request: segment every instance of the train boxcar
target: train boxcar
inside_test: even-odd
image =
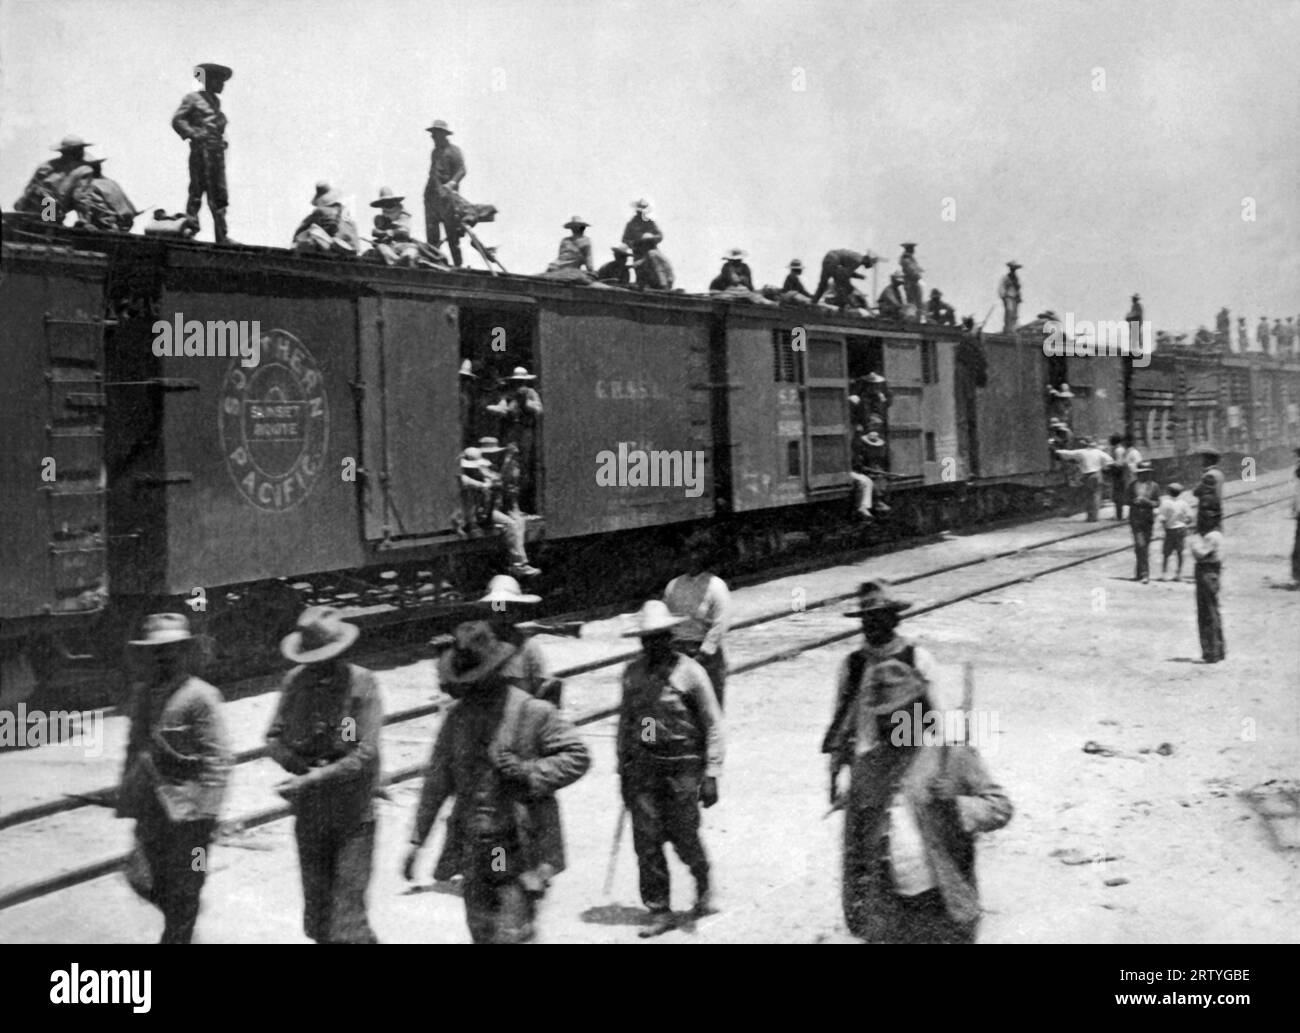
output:
[[[673,568],[679,535],[708,523],[733,565],[760,567],[801,547],[929,532],[1069,502],[1066,471],[1048,445],[1048,416],[1062,406],[1047,385],[1071,384],[1065,407],[1075,434],[1103,438],[1130,425],[1143,452],[1187,477],[1196,446],[1212,441],[1266,464],[1284,460],[1299,423],[1300,369],[1293,361],[1166,352],[1140,370],[1115,357],[1046,356],[1039,330],[966,337],[956,328],[673,293],[640,292],[462,270],[433,273],[238,246],[222,246],[6,224],[3,325],[13,358],[2,401],[9,448],[1,472],[0,698],[11,702],[71,655],[113,666],[127,629],[147,607],[185,605],[226,661],[267,652],[306,601],[450,620],[503,562],[501,541],[465,532],[459,478],[461,448],[502,430],[489,410],[518,365],[535,375],[545,410],[538,421],[528,534],[548,603],[560,609],[652,591]],[[877,486],[891,509],[887,521],[852,522],[851,434],[868,409],[854,397],[874,375],[885,379],[887,470]],[[59,471],[53,484],[39,482],[46,458]],[[478,389],[461,390],[467,360]]]

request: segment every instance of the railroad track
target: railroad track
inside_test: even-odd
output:
[[[1132,550],[1127,524],[1112,520],[1016,549],[1003,550],[892,579],[895,585],[915,584],[963,571],[974,574],[979,567],[993,574],[945,595],[914,605],[908,617],[923,615],[1018,584]],[[796,657],[803,653],[857,637],[861,631],[855,623],[773,651],[756,648],[771,637],[764,635],[743,636],[747,631],[821,610],[853,598],[854,591],[846,591],[765,612],[735,623],[729,636],[730,674],[736,676]],[[115,854],[50,876],[0,891],[0,911],[114,872],[122,866],[127,855]],[[114,786],[90,793],[51,801],[0,816],[0,830],[13,830],[74,811],[110,803]],[[222,823],[221,834],[224,838],[288,817],[292,812],[286,804],[256,808]],[[627,662],[638,654],[636,650],[625,650],[556,671],[554,675],[572,681]],[[1269,485],[1236,494],[1234,500],[1262,493],[1278,493],[1247,506],[1238,506],[1225,519],[1233,519],[1285,501],[1290,498],[1289,485]],[[1122,532],[1122,544],[1102,543],[1081,553],[1055,557],[1046,551],[1057,545],[1117,531]],[[385,728],[411,724],[438,714],[446,701],[441,700],[385,715]],[[423,759],[391,769],[381,780],[384,787],[404,782],[422,774]],[[589,708],[574,718],[575,725],[584,726],[607,720],[618,713],[617,704]],[[263,746],[237,753],[236,765],[246,765],[268,755]],[[410,653],[410,648],[392,647],[366,655],[368,661]],[[421,759],[427,753],[429,737],[423,734],[417,751]]]

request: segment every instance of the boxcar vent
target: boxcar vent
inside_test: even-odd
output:
[[[774,381],[778,383],[792,383],[796,382],[795,360],[792,335],[792,331],[776,330],[773,334],[773,369]]]

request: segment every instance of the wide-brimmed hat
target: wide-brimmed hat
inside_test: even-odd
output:
[[[431,133],[437,132],[441,132],[447,135],[453,135],[453,131],[449,127],[446,121],[440,119],[436,119],[424,130]]]
[[[1130,300],[1136,301],[1140,300],[1140,295],[1136,293],[1132,295],[1132,299]]]
[[[747,258],[747,254],[744,250],[737,248],[731,248],[723,257],[723,261],[742,261]]]
[[[890,276],[891,281],[896,282],[900,282],[905,280],[904,274],[900,271],[893,271]]]
[[[60,152],[85,148],[94,145],[89,142],[83,140],[78,136],[74,134],[66,136],[56,145],[50,149]]]
[[[645,602],[635,617],[636,626],[634,630],[622,633],[622,637],[641,637],[668,632],[685,622],[687,618],[674,616],[663,601],[651,599]]]
[[[925,682],[913,668],[899,660],[887,660],[872,667],[867,684],[869,704],[868,713],[878,716],[886,716],[909,707],[924,695],[927,687]]]
[[[523,593],[518,580],[509,575],[496,575],[490,580],[486,594],[478,601],[484,603],[531,604],[541,603],[541,599],[539,595]]]
[[[145,617],[141,623],[140,638],[129,641],[131,646],[152,647],[170,645],[190,641],[193,637],[188,619],[182,614],[170,613],[153,614]]]
[[[327,605],[307,608],[298,618],[296,630],[285,637],[281,643],[281,651],[285,658],[295,663],[304,664],[316,663],[339,656],[354,644],[361,634],[360,629],[355,625],[342,620],[338,610]]]
[[[202,72],[206,80],[225,81],[233,78],[233,72],[230,67],[217,63],[206,62],[195,65],[195,76]]]
[[[471,446],[465,448],[460,457],[460,466],[464,468],[470,468],[483,469],[491,467],[491,462],[483,457],[482,451],[476,447]]]
[[[484,436],[479,439],[478,446],[478,450],[483,454],[496,453],[504,450],[497,438],[493,436]]]
[[[1056,391],[1057,397],[1075,397],[1067,383],[1063,383]]]
[[[1134,471],[1139,474],[1153,472],[1153,464],[1149,461],[1143,460],[1138,463]]]
[[[656,245],[660,239],[660,235],[653,232],[648,231],[643,233],[639,239],[638,243]]]
[[[621,243],[611,247],[612,252],[617,255],[626,257],[632,254],[631,248]]]
[[[867,432],[864,439],[867,444],[873,446],[882,446],[886,444],[885,440],[881,436],[878,431],[873,429]]]
[[[865,380],[870,383],[882,383],[886,382],[886,377],[875,371],[871,371],[866,375]]]
[[[478,379],[476,374],[472,371],[472,360],[468,359],[463,360],[459,370],[459,375],[469,377],[474,379]]]
[[[934,287],[931,291],[931,297],[941,297],[942,293],[940,289]]]
[[[867,422],[867,426],[868,430],[879,428],[883,428],[884,424],[884,419],[878,414],[873,414],[868,415]]]
[[[381,208],[401,203],[404,199],[405,195],[394,195],[393,191],[389,187],[385,186],[380,188],[379,197],[370,203],[371,207]]]
[[[1184,486],[1178,482],[1172,482],[1167,486],[1167,490],[1174,495],[1181,494],[1184,490]]]
[[[1022,265],[1019,263],[1014,261],[1010,261],[1005,264],[1010,268],[1015,269],[1022,268]]]
[[[512,381],[521,380],[535,380],[538,378],[534,375],[529,373],[525,367],[521,366],[517,366],[513,370],[508,379]]]
[[[900,246],[906,249],[912,249],[917,246],[915,242],[903,242]]]
[[[436,671],[441,685],[461,685],[477,682],[500,668],[516,654],[516,647],[495,637],[489,628],[478,622],[468,622],[456,627],[454,647],[445,651],[439,658]]]
[[[882,580],[870,580],[862,582],[858,591],[857,609],[843,612],[846,617],[860,617],[867,613],[883,611],[901,612],[911,608],[913,604],[899,599],[890,594],[888,583]]]
[[[576,229],[585,228],[592,225],[578,216],[574,214],[569,221],[563,224],[564,228],[578,230]]]
[[[1201,456],[1217,460],[1221,458],[1221,452],[1215,448],[1207,446],[1197,449],[1197,454]]]
[[[631,202],[631,206],[635,209],[640,210],[644,210],[648,209],[652,206],[650,201],[644,197]]]
[[[797,258],[790,262],[787,268],[797,271],[803,271],[803,262]]]

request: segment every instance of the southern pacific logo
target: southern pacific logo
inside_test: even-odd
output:
[[[328,400],[323,378],[309,349],[287,331],[273,329],[261,339],[261,364],[250,372],[233,361],[223,380],[220,405],[221,440],[228,470],[242,495],[251,505],[269,512],[283,512],[294,508],[309,495],[323,468],[328,442],[329,420]]]

